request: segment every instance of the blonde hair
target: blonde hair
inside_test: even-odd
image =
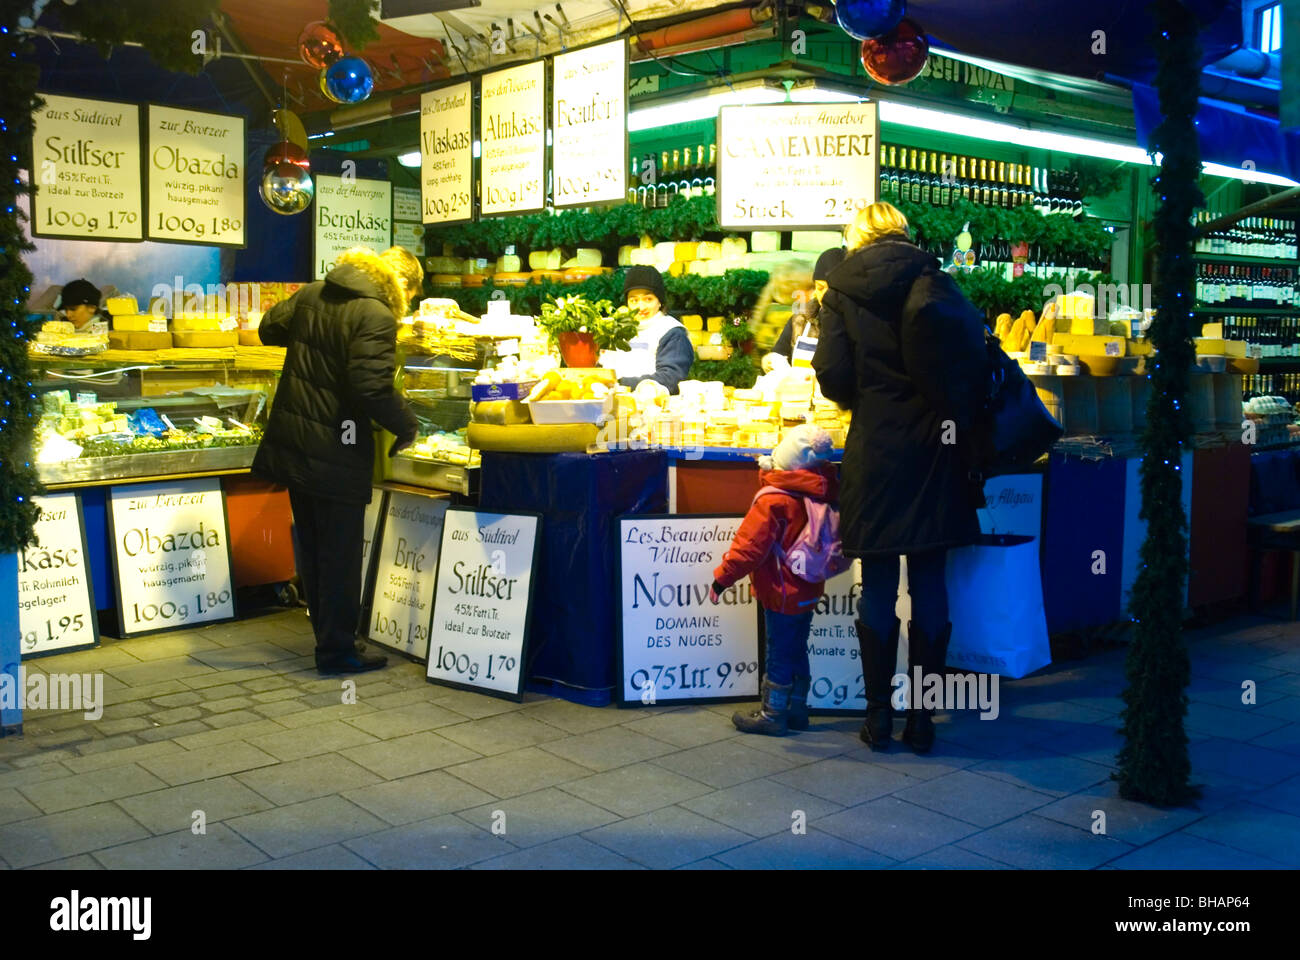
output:
[[[854,220],[845,229],[845,236],[849,250],[856,250],[891,234],[901,234],[909,237],[909,226],[906,217],[889,202],[879,201],[859,210]]]
[[[379,287],[385,302],[396,318],[404,317],[408,311],[408,297],[404,277],[398,270],[395,257],[390,255],[393,248],[381,255],[364,246],[357,246],[347,250],[336,259],[335,265],[352,265]],[[417,260],[416,269],[420,268]]]
[[[422,291],[424,276],[424,271],[418,258],[408,250],[399,246],[392,246],[386,250],[379,256],[390,265],[406,285],[413,297]]]

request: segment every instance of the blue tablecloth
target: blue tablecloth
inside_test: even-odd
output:
[[[659,450],[594,455],[571,453],[549,455],[484,452],[482,460],[480,507],[491,512],[538,512],[543,515],[529,654],[528,688],[597,707],[610,703],[617,683],[618,606],[617,559],[614,540],[614,519],[622,514],[667,512],[667,456]]]

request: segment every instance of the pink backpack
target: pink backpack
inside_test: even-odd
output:
[[[779,558],[794,575],[809,583],[825,582],[848,569],[852,561],[843,555],[839,529],[839,511],[829,504],[769,484],[759,490],[754,499],[770,493],[778,493],[801,499],[807,515],[807,522],[789,549],[783,552],[779,542],[775,546]]]

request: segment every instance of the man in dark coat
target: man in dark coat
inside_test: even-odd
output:
[[[360,616],[361,562],[365,505],[370,501],[373,463],[373,420],[398,438],[388,455],[415,441],[419,423],[394,385],[396,319],[413,291],[377,254],[348,252],[323,280],[304,286],[293,297],[270,308],[259,325],[262,343],[288,349],[265,433],[252,467],[253,472],[288,488],[304,569],[300,570],[316,640],[316,662],[322,673],[354,673],[383,667],[387,658],[361,653],[356,644]]]
[[[980,485],[971,475],[972,426],[985,373],[982,319],[934,258],[907,241],[905,219],[889,204],[874,204],[866,236],[830,274],[819,314],[821,332],[813,363],[823,395],[853,412],[841,472],[841,531],[844,553],[863,560],[863,588],[858,625],[868,705],[862,738],[875,749],[886,748],[892,729],[890,695],[900,627],[895,615],[900,555],[906,555],[913,617],[909,627],[909,661],[927,674],[943,672],[950,632],[944,571],[947,548],[971,543],[977,535]],[[910,710],[903,739],[919,752],[928,750],[934,737],[930,711]]]

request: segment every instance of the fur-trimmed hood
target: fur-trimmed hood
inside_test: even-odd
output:
[[[379,255],[365,248],[354,248],[343,253],[325,278],[327,282],[347,289],[359,295],[374,298],[386,304],[397,319],[407,315],[408,303],[403,284],[398,276]]]

